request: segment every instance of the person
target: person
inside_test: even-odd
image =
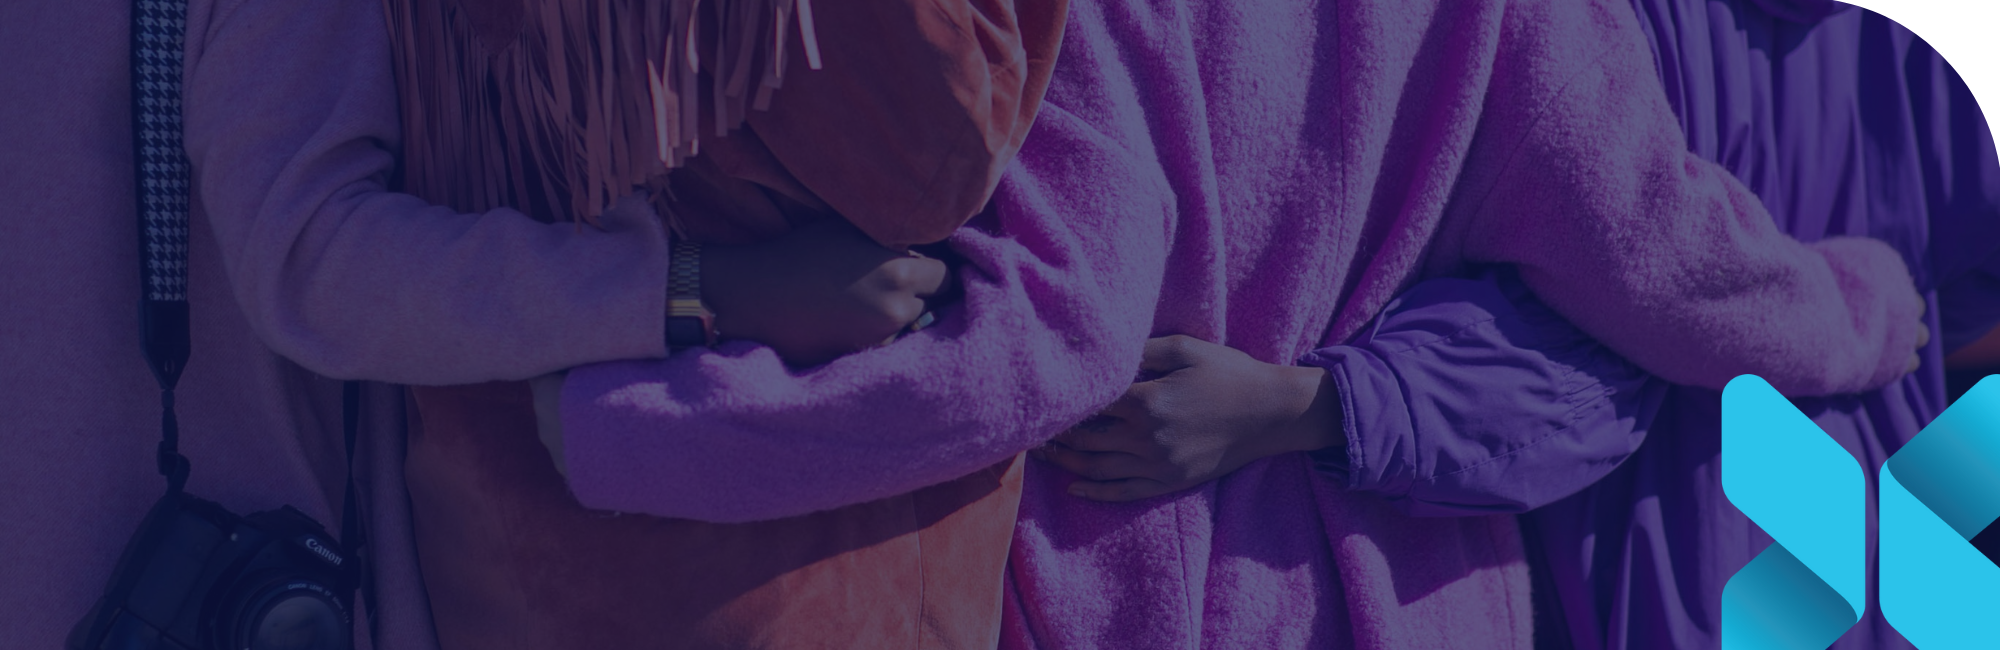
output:
[[[1349,446],[1315,453],[1318,468],[1357,489],[1382,495],[1408,514],[1430,516],[1535,510],[1522,518],[1537,583],[1538,645],[1553,648],[1715,647],[1719,642],[1721,586],[1771,542],[1728,504],[1718,485],[1720,393],[1708,388],[1675,386],[1626,372],[1617,357],[1577,354],[1598,347],[1560,317],[1536,318],[1547,308],[1503,275],[1490,284],[1431,279],[1400,298],[1358,341],[1307,356],[1309,365],[1335,358],[1386,388],[1351,379],[1342,392],[1390,399],[1347,398]],[[1886,18],[1831,3],[1759,2],[1718,3],[1636,2],[1692,151],[1727,168],[1772,205],[1777,223],[1804,241],[1859,234],[1895,243],[1938,308],[1923,326],[1939,346],[1923,345],[1917,371],[1882,388],[1825,396],[1794,393],[1795,403],[1859,459],[1869,475],[1949,403],[1945,379],[1954,366],[1976,368],[1987,344],[1975,341],[1999,319],[1994,281],[2000,245],[1991,231],[2000,192],[1990,137],[1964,85],[1929,47]],[[1176,487],[1175,451],[1257,432],[1253,425],[1189,431],[1138,427],[1087,444],[1124,461],[1152,489]],[[1501,386],[1540,387],[1523,369],[1562,367],[1591,399],[1562,418],[1528,419],[1537,403],[1492,399]],[[1874,604],[1834,647],[1908,647]],[[1102,454],[1076,453],[1064,444],[1051,459],[1085,476],[1106,472]],[[1177,408],[1207,411],[1241,399],[1212,395]],[[1794,107],[1798,115],[1746,110],[1745,106]],[[1837,155],[1794,155],[1806,146],[1831,148]],[[1121,487],[1115,481],[1087,486],[1087,495]],[[1992,549],[1994,535],[1980,535],[1974,545]],[[1507,452],[1488,460],[1487,448]]]
[[[1930,308],[1923,319],[1930,338],[1917,371],[1874,390],[1784,391],[1801,411],[1859,461],[1869,487],[1867,575],[1875,575],[1875,491],[1883,462],[1947,407],[1944,357],[1967,347],[2000,320],[2000,165],[1977,103],[1949,65],[1917,36],[1883,16],[1828,0],[1633,0],[1655,54],[1660,77],[1693,153],[1721,165],[1758,195],[1779,227],[1804,242],[1862,235],[1890,243],[1905,262]],[[1721,396],[1712,385],[1673,387],[1645,445],[1598,485],[1522,518],[1538,575],[1546,580],[1537,600],[1551,648],[1713,648],[1721,644],[1721,595],[1728,579],[1768,547],[1772,540],[1730,505],[1720,483]],[[1910,647],[1884,620],[1871,579],[1866,612],[1833,648]]]
[[[810,367],[883,342],[938,301],[944,265],[919,253],[980,211],[1032,122],[1063,25],[1064,2],[885,2],[811,9],[809,2],[550,0],[528,4],[395,0],[388,3],[403,119],[410,132],[404,169],[411,192],[465,211],[507,206],[594,219],[604,202],[631,195],[656,207],[673,229],[677,252],[697,262],[675,266],[676,282],[699,290],[716,338],[760,344],[794,367]],[[1008,459],[945,483],[811,515],[740,525],[635,516],[607,517],[573,503],[536,439],[528,388],[515,383],[412,387],[412,424],[406,466],[418,544],[440,642],[446,648],[632,648],[674,638],[676,647],[980,647],[997,639],[1006,542],[1020,493],[1018,464]],[[856,272],[899,267],[916,290],[900,315],[850,307],[838,291],[875,292]],[[731,291],[763,274],[803,271],[832,285],[806,292]],[[814,254],[813,238],[873,239],[860,257]]]
[[[1524,284],[1582,331],[1661,378],[1712,386],[1749,371],[1797,391],[1859,390],[1905,373],[1918,336],[1918,305],[1900,261],[1879,243],[1850,239],[1802,245],[1782,237],[1747,190],[1690,155],[1661,93],[1628,4],[1519,1],[1436,8],[1421,2],[1244,7],[1229,3],[1075,5],[1045,107],[989,212],[955,235],[965,301],[923,332],[800,374],[755,345],[731,344],[657,361],[616,362],[572,369],[561,387],[559,451],[573,494],[592,508],[718,521],[755,521],[836,507],[937,482],[1044,443],[1133,388],[1134,370],[1164,371],[1155,398],[1228,389],[1227,354],[1193,355],[1187,337],[1227,345],[1258,363],[1286,366],[1316,347],[1349,341],[1409,284],[1489,263],[1516,266]],[[1526,647],[1531,643],[1526,570],[1511,517],[1408,518],[1379,498],[1344,490],[1297,453],[1275,453],[1226,471],[1227,447],[1200,453],[1194,488],[1123,503],[1072,498],[1073,475],[1039,463],[1028,466],[1005,603],[1004,647]],[[1323,414],[1340,392],[1287,372],[1279,403]],[[1183,413],[1212,424],[1225,414]]]
[[[289,504],[331,526],[342,504],[341,379],[424,384],[523,379],[591,361],[664,356],[666,232],[644,205],[608,210],[597,227],[542,223],[511,209],[464,213],[386,190],[400,134],[384,16],[378,3],[331,0],[292,3],[192,0],[187,7],[183,72],[185,144],[194,179],[189,265],[194,355],[177,392],[184,453],[193,461],[188,490],[242,514]],[[4,53],[0,207],[7,236],[0,244],[0,329],[10,341],[0,351],[8,368],[0,466],[1,628],[9,645],[56,648],[101,593],[124,544],[164,487],[153,461],[159,421],[157,389],[136,346],[137,259],[129,82],[129,2],[0,5],[0,53]],[[376,597],[357,620],[364,648],[422,649],[436,647],[413,544],[401,459],[404,416],[399,390],[372,383],[364,391],[357,473]],[[869,296],[831,292],[860,309],[880,309],[910,298],[913,287]],[[823,251],[881,249],[866,238],[831,238],[813,245]],[[815,277],[799,272],[746,290],[821,286]]]
[[[1578,355],[1597,346],[1560,317],[1536,318],[1547,308],[1504,276],[1489,283],[1430,279],[1398,299],[1359,341],[1307,356],[1308,364],[1336,358],[1387,389],[1346,389],[1349,446],[1315,454],[1319,469],[1421,516],[1533,511],[1522,519],[1537,580],[1538,645],[1553,648],[1716,647],[1722,584],[1771,542],[1728,504],[1717,483],[1720,393],[1626,373],[1617,357]],[[1664,79],[1693,151],[1727,168],[1772,205],[1777,223],[1805,241],[1857,234],[1895,242],[1939,309],[1923,325],[1940,345],[1922,347],[1918,370],[1879,389],[1829,396],[1795,395],[1798,406],[1860,459],[1870,474],[1946,405],[1939,369],[1976,365],[1984,349],[1975,340],[1998,320],[1994,287],[1996,179],[1990,138],[1964,86],[1930,48],[1886,18],[1828,3],[1639,3]],[[1132,429],[1088,444],[1142,460],[1139,483],[1174,485],[1173,452],[1214,439],[1255,434],[1256,426],[1194,430]],[[1492,399],[1502,386],[1540,387],[1521,369],[1562,367],[1591,399],[1562,418],[1525,419],[1537,403]],[[1909,647],[1874,604],[1835,647]],[[1095,474],[1111,463],[1061,448],[1050,457],[1080,474]],[[1177,408],[1210,411],[1241,400],[1213,394]],[[1780,117],[1744,107],[1811,107],[1805,114]],[[1840,155],[1791,155],[1807,146],[1829,146]],[[1780,43],[1789,48],[1780,57],[1764,51]],[[1087,487],[1090,494],[1114,488],[1115,482]],[[1992,536],[1981,535],[1973,543],[1990,549]],[[1488,461],[1487,448],[1507,452]]]

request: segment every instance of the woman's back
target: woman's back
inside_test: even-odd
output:
[[[1933,308],[1927,320],[1937,341],[1970,340],[1983,328],[1938,329],[1939,318],[1970,301],[1993,301],[1954,283],[1995,253],[1994,212],[2000,209],[2000,170],[1970,94],[1934,51],[1906,30],[1881,16],[1828,1],[1770,2],[1699,0],[1635,0],[1634,5],[1658,56],[1659,73],[1694,153],[1721,165],[1757,193],[1782,229],[1804,242],[1849,235],[1875,237],[1899,251]],[[1641,451],[1592,489],[1527,517],[1525,525],[1541,536],[1560,597],[1538,603],[1559,616],[1576,648],[1711,647],[1718,643],[1720,594],[1726,581],[1771,541],[1728,503],[1719,483],[1720,394],[1710,389],[1677,387]],[[1872,484],[1883,462],[1946,406],[1939,344],[1922,349],[1919,369],[1879,389],[1832,397],[1794,399],[1795,404],[1857,459]],[[1907,647],[1871,602],[1861,624],[1846,633],[1839,648]]]

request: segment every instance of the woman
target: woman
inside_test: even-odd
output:
[[[1663,387],[1612,357],[1577,354],[1600,347],[1534,300],[1503,277],[1493,283],[1435,280],[1419,284],[1358,341],[1307,356],[1306,364],[1326,364],[1345,380],[1347,447],[1316,454],[1322,468],[1355,488],[1381,494],[1416,515],[1528,510],[1588,490],[1523,518],[1536,575],[1539,642],[1545,648],[1715,647],[1722,585],[1771,542],[1727,503],[1718,483],[1719,392],[1689,386]],[[2000,262],[2000,239],[1993,234],[2000,184],[1989,137],[1965,89],[1934,52],[1886,19],[1829,3],[1638,2],[1692,151],[1726,166],[1764,198],[1781,226],[1806,242],[1855,233],[1895,243],[1939,305],[1932,334],[1952,356],[1943,365],[1926,346],[1920,370],[1880,389],[1797,400],[1800,407],[1858,457],[1871,478],[1884,460],[1945,406],[1938,369],[1981,359],[1973,339],[1992,325],[2000,297],[1992,282]],[[1169,425],[1104,437],[1073,432],[1057,439],[1144,459],[1168,458],[1256,428],[1188,432]],[[1907,647],[1872,602],[1860,625],[1847,632],[1837,647]],[[1049,457],[1086,478],[1112,470],[1103,456],[1060,449]],[[1155,460],[1126,468],[1148,486],[1178,487],[1175,463]],[[1542,403],[1478,400],[1473,391],[1506,393],[1505,387],[1540,389],[1559,397]],[[1233,399],[1217,397],[1181,409],[1220,410]],[[1567,408],[1563,416],[1533,418],[1535,406]],[[1567,390],[1537,377],[1564,377],[1581,390]],[[1115,483],[1087,486],[1086,495],[1104,495]]]
[[[189,0],[185,22],[182,111],[194,183],[189,252],[194,356],[176,397],[185,453],[194,465],[188,490],[244,513],[290,505],[333,525],[342,506],[341,378],[426,384],[522,379],[594,360],[663,356],[664,280],[669,261],[665,234],[649,211],[612,211],[598,228],[542,224],[510,208],[463,213],[387,190],[400,132],[384,15],[374,1],[269,2]],[[159,422],[158,391],[135,347],[137,282],[131,124],[129,1],[0,4],[0,87],[5,103],[0,154],[0,292],[10,307],[0,311],[0,357],[9,367],[0,476],[1,549],[0,626],[9,647],[55,648],[103,590],[123,545],[162,488],[153,453]],[[423,650],[436,644],[417,564],[403,483],[401,390],[373,386],[364,397],[357,476],[370,535],[368,557],[376,599],[364,602],[356,633],[374,648]],[[815,285],[815,271],[783,281],[796,289]],[[835,253],[869,249],[835,241],[821,243]]]
[[[884,2],[820,8],[803,1],[540,0],[529,2],[389,1],[404,122],[411,132],[404,169],[414,194],[470,211],[500,205],[591,219],[613,199],[654,204],[675,230],[676,320],[694,330],[678,347],[724,339],[762,344],[793,366],[816,366],[848,352],[882,344],[917,318],[942,282],[943,263],[889,248],[936,243],[981,209],[1033,120],[1062,29],[1063,2]],[[676,647],[978,647],[996,637],[1006,544],[1020,489],[1018,463],[1006,458],[957,480],[807,516],[739,525],[639,516],[611,517],[581,508],[570,498],[535,435],[529,389],[520,383],[415,388],[407,470],[416,534],[440,640],[446,648],[635,648],[674,638]],[[834,293],[877,294],[883,282],[920,286],[897,318],[849,308]],[[740,290],[765,273],[821,276],[827,286],[802,293]],[[879,241],[860,256],[815,255],[815,238]],[[907,278],[857,276],[856,271],[900,266]]]
[[[2000,167],[1978,106],[1946,62],[1912,33],[1876,14],[1824,0],[1639,0],[1634,3],[1658,55],[1659,72],[1694,153],[1722,165],[1759,195],[1781,228],[1804,242],[1857,234],[1889,242],[1907,262],[1929,306],[1924,326],[1938,344],[1923,347],[1920,369],[1879,389],[1831,396],[1787,391],[1801,411],[1857,458],[1872,487],[1884,461],[1946,407],[1944,355],[1965,347],[2000,321],[2000,293],[1992,279],[2000,272]],[[1721,642],[1720,597],[1726,581],[1771,542],[1729,503],[1719,485],[1720,395],[1709,387],[1675,387],[1645,447],[1596,487],[1523,518],[1539,572],[1550,580],[1539,601],[1554,648],[1713,648]],[[1909,647],[1884,621],[1871,587],[1867,613],[1834,646],[1842,648]],[[1874,517],[1870,514],[1868,575],[1874,575]]]
[[[622,362],[573,370],[563,387],[563,450],[571,488],[586,506],[735,522],[805,513],[931,484],[1044,442],[1125,392],[1149,335],[1176,333],[1228,344],[1262,363],[1287,364],[1315,347],[1349,340],[1412,282],[1486,263],[1515,264],[1529,287],[1588,334],[1667,379],[1712,385],[1750,371],[1797,390],[1856,390],[1904,373],[1915,341],[1917,305],[1899,261],[1879,244],[1847,240],[1806,248],[1781,237],[1749,194],[1710,166],[1690,159],[1655,79],[1629,7],[1621,3],[1485,3],[1439,11],[1427,4],[1362,2],[1245,8],[1229,3],[1077,5],[1043,112],[995,204],[951,242],[967,259],[965,304],[919,335],[803,373],[787,372],[770,352],[741,345],[654,362]],[[1511,518],[1408,519],[1378,499],[1344,492],[1295,454],[1278,454],[1190,490],[1132,503],[1102,504],[1069,497],[1070,475],[1031,464],[1011,564],[1004,645],[1061,647],[1312,646],[1525,647],[1529,642],[1528,587]],[[1835,270],[1862,283],[1837,286]]]

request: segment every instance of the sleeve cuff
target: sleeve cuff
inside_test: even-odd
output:
[[[1365,350],[1351,347],[1332,347],[1309,353],[1300,363],[1326,369],[1336,386],[1343,412],[1341,420],[1346,444],[1343,448],[1328,448],[1309,453],[1316,470],[1324,472],[1350,490],[1366,491],[1394,499],[1407,496],[1413,484],[1417,469],[1409,463],[1414,445],[1414,429],[1401,389],[1387,365]]]

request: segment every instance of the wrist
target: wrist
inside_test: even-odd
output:
[[[1324,367],[1275,365],[1290,395],[1294,400],[1296,416],[1280,427],[1279,437],[1282,452],[1308,452],[1335,447],[1345,447],[1346,438],[1343,428],[1343,417],[1337,387]]]
[[[733,247],[709,244],[697,244],[682,241],[675,244],[673,265],[676,271],[669,284],[669,341],[680,339],[683,343],[676,348],[712,346],[717,342],[724,323],[720,314],[729,311],[720,299],[732,293],[729,288],[735,280],[735,272],[726,261],[734,255]]]
[[[714,315],[703,298],[702,260],[704,247],[693,241],[677,238],[672,243],[669,278],[665,338],[669,352],[696,347],[709,347],[716,343]]]

